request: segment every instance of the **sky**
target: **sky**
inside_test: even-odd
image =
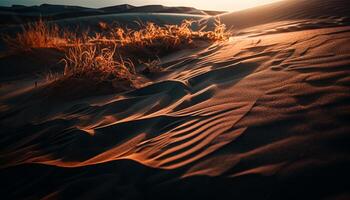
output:
[[[278,1],[280,0],[79,0],[81,1],[75,0],[0,0],[0,6],[10,6],[14,4],[27,5],[39,5],[44,3],[66,5],[76,5],[89,7],[96,8],[108,6],[121,4],[142,5],[159,4],[169,6],[187,6],[194,7],[199,9],[208,10],[233,11],[235,11],[257,6],[274,2]]]

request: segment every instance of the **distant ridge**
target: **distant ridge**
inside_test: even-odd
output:
[[[33,6],[13,5],[10,7],[0,7],[0,24],[19,24],[38,19],[40,16],[46,20],[55,20],[62,19],[79,17],[83,16],[104,15],[108,14],[129,13],[181,13],[185,14],[206,15],[215,15],[225,13],[221,11],[205,11],[190,7],[170,7],[159,5],[133,6],[134,5],[124,4],[99,8],[90,8],[78,6],[59,5],[47,4],[42,4],[38,6]]]
[[[135,8],[135,6],[128,4],[120,4],[122,5],[110,6],[101,8],[98,10],[102,10],[106,12],[124,12],[131,9]]]

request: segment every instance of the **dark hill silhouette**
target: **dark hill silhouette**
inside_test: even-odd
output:
[[[132,6],[134,5],[125,4],[119,5],[100,8],[90,8],[78,6],[57,5],[47,4],[43,4],[39,6],[32,6],[14,5],[10,7],[0,7],[0,24],[17,24],[24,23],[35,20],[39,18],[42,18],[46,20],[55,20],[85,16],[102,15],[110,14],[127,13],[180,13],[185,14],[208,15],[216,15],[224,12],[218,11],[203,11],[195,8],[189,7],[168,7],[160,5]]]

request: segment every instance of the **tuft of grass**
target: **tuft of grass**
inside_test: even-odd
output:
[[[228,31],[226,25],[221,22],[220,18],[215,18],[214,27],[214,31],[209,31],[205,33],[208,35],[207,37],[214,41],[221,41],[229,39],[230,34],[231,36],[231,31]]]
[[[116,45],[112,48],[103,48],[97,45],[90,45],[78,43],[67,50],[65,57],[62,61],[65,65],[63,76],[66,77],[82,79],[88,79],[94,81],[114,80],[115,79],[131,80],[132,76],[136,75],[135,65],[129,60],[125,60],[121,57],[116,55]]]
[[[145,66],[144,70],[142,72],[145,74],[161,72],[163,70],[161,66],[161,62],[159,58],[158,58],[154,60],[150,60],[150,59],[146,62],[142,61],[138,61],[141,63]]]
[[[67,39],[68,32],[64,32],[62,33],[57,25],[50,25],[45,22],[41,19],[37,21],[23,26],[23,29],[21,33],[17,33],[15,37],[5,36],[3,38],[10,50],[20,51],[24,51],[29,50],[33,48],[58,48],[67,45]]]
[[[50,71],[47,72],[43,75],[44,79],[46,82],[47,83],[51,83],[60,79],[61,75],[62,74],[55,72],[57,73]]]
[[[101,21],[98,23],[98,28],[103,31],[105,31],[109,29],[109,25],[105,22]]]

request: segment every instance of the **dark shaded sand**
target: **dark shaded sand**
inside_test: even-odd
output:
[[[66,101],[50,101],[40,95],[40,86],[34,89],[31,77],[10,82],[1,81],[0,122],[1,129],[0,144],[0,192],[2,199],[277,199],[350,199],[350,190],[348,182],[350,173],[349,141],[350,93],[350,27],[346,21],[350,12],[339,12],[348,9],[346,0],[313,0],[309,1],[288,1],[258,8],[222,16],[223,23],[235,25],[235,17],[245,13],[244,18],[251,19],[251,25],[243,19],[236,28],[239,34],[228,41],[198,50],[189,50],[162,58],[165,71],[149,78],[151,83],[133,91]],[[265,11],[264,15],[255,16]]]

